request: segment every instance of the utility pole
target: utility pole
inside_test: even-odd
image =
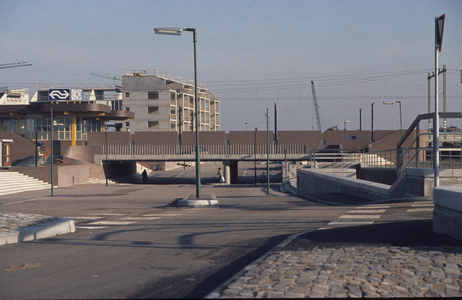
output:
[[[374,120],[374,108],[373,110],[375,102],[374,102],[372,103],[371,104],[371,143],[374,142],[374,130],[373,126]]]
[[[276,155],[278,153],[277,150],[278,140],[277,123],[277,112],[276,103],[274,103],[274,123],[275,121],[274,128],[275,132],[274,133],[274,143],[276,147],[276,152],[275,150]]]

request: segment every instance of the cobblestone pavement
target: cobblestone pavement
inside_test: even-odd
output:
[[[0,213],[0,232],[3,232],[16,229],[43,223],[50,222],[56,219],[52,217],[36,214],[14,213]]]
[[[451,247],[446,247],[378,247],[349,247],[341,249],[329,248],[315,248],[309,251],[274,251],[259,263],[249,266],[243,274],[226,286],[218,298],[264,298],[337,297],[436,297],[440,296],[461,297],[462,277],[460,271],[462,267],[462,247]]]

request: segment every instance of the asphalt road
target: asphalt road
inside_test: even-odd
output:
[[[176,179],[171,184],[114,184],[107,186],[101,184],[55,189],[55,196],[51,197],[49,191],[28,192],[0,197],[0,211],[31,213],[60,217],[70,217],[75,220],[77,228],[76,232],[47,239],[1,246],[0,251],[0,299],[87,298],[197,298],[205,296],[244,267],[258,258],[290,235],[324,227],[356,205],[367,204],[362,199],[348,199],[348,203],[342,203],[342,196],[331,197],[337,205],[331,205],[281,193],[277,184],[271,185],[271,196],[266,195],[266,185],[242,185],[203,184],[201,194],[215,194],[219,200],[219,208],[177,208],[173,203],[186,195],[195,193],[195,185],[188,183],[188,173],[195,173],[193,167],[184,173],[180,170],[154,174],[150,178],[150,183],[155,183],[154,177]],[[202,166],[204,182],[212,182],[218,167],[212,164]],[[241,178],[245,178],[248,172],[253,180],[253,169],[240,168]],[[274,169],[274,177],[280,176]]]

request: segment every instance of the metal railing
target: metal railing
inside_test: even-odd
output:
[[[428,168],[433,167],[433,148],[427,147],[427,145],[421,146],[421,136],[429,136],[433,134],[432,132],[420,132],[420,121],[433,119],[434,115],[433,113],[418,115],[417,117],[399,141],[396,148],[397,166],[397,172],[399,177],[406,167]],[[460,157],[461,147],[441,147],[439,152],[440,164],[439,168],[454,168],[460,166]],[[462,112],[438,112],[440,118],[462,118]],[[440,132],[440,136],[455,136],[450,139],[452,140],[461,142],[461,138],[454,138],[457,136],[461,137],[461,132]],[[405,147],[404,144],[415,130],[416,133],[415,138],[410,141],[409,146]],[[443,138],[439,140],[442,143],[448,140]],[[424,140],[433,140],[428,138],[427,138]]]
[[[204,154],[245,154],[249,155],[258,154],[310,154],[308,153],[305,145],[270,145],[268,149],[266,145],[200,145],[201,153]],[[110,155],[164,155],[187,154],[194,154],[196,150],[196,145],[116,145],[109,145],[107,146],[102,146],[102,153]]]

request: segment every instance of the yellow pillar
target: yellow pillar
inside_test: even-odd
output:
[[[71,117],[72,122],[71,127],[71,144],[72,146],[76,146],[76,117],[77,116],[73,115]]]

